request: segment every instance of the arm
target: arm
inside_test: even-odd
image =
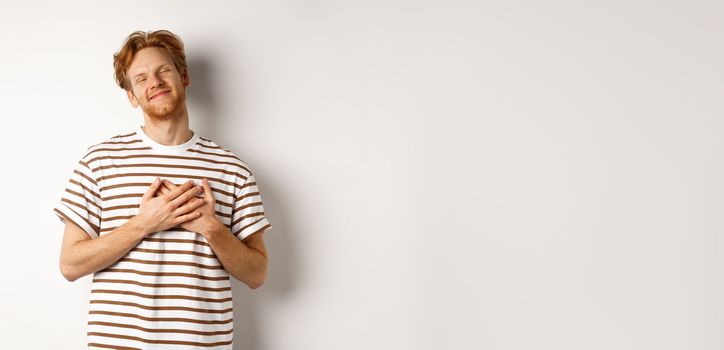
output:
[[[204,236],[224,269],[238,280],[246,284],[252,289],[258,288],[265,282],[267,274],[268,256],[263,240],[263,229],[248,235],[242,242],[219,220],[215,213],[215,205],[216,201],[213,195],[207,179],[205,177],[202,182],[204,193],[204,205],[197,210],[202,214],[197,218],[180,224],[184,228],[190,231],[199,233]],[[159,191],[164,194],[174,190],[178,187],[171,182],[164,180],[163,185]]]
[[[133,218],[106,235],[93,239],[82,229],[70,221],[66,221],[61,253],[60,258],[60,271],[68,281],[74,281],[83,276],[94,273],[112,264],[125,255],[128,251],[139,243],[145,235],[144,231],[134,223]]]
[[[242,241],[233,235],[225,225],[217,221],[218,224],[207,232],[203,233],[225,270],[238,280],[246,284],[252,289],[257,289],[266,281],[268,262],[268,254],[264,245],[263,236],[263,231],[257,232],[248,236]]]
[[[156,180],[142,197],[138,214],[107,234],[93,239],[76,224],[66,221],[60,260],[60,269],[64,277],[70,281],[74,281],[79,278],[98,271],[112,264],[125,255],[142,240],[145,236],[154,232],[162,231],[198,217],[202,215],[196,209],[204,204],[204,200],[193,200],[195,194],[202,190],[190,181],[161,196],[153,197],[160,186],[161,182]]]

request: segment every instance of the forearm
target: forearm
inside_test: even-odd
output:
[[[73,245],[66,254],[61,257],[61,262],[69,273],[71,281],[103,269],[114,263],[125,255],[142,240],[146,233],[135,222],[133,218],[105,235],[92,239],[78,242]]]
[[[260,252],[248,246],[232,234],[226,226],[220,224],[205,235],[212,249],[226,271],[238,280],[244,283],[253,289],[257,288],[263,283],[266,278],[267,268],[267,258]]]

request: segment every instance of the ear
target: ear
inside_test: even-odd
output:
[[[186,70],[182,76],[182,80],[184,87],[188,87],[191,85],[191,81],[190,76],[188,72],[188,70]]]
[[[139,104],[132,90],[126,90],[127,96],[132,106],[135,108],[139,106]]]

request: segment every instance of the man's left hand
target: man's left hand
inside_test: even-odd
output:
[[[201,234],[208,238],[208,233],[217,228],[221,223],[218,219],[215,212],[215,199],[213,195],[207,179],[205,177],[202,182],[203,195],[204,205],[198,207],[195,211],[200,212],[201,216],[195,219],[183,223],[178,226],[187,230]],[[166,193],[174,189],[178,186],[167,180],[163,179],[162,184],[156,194],[158,196]],[[199,200],[198,196],[189,200]]]

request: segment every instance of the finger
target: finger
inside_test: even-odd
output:
[[[165,180],[163,180],[163,186],[164,190],[163,193],[165,194],[170,192],[179,186],[177,185],[176,185],[169,181]]]
[[[174,187],[170,187],[167,182],[163,182],[163,186],[162,187],[164,191],[164,193],[172,191],[173,189],[177,187],[178,186],[172,185],[170,185]]]
[[[193,186],[193,187],[188,189],[183,193],[171,201],[172,206],[175,208],[180,206],[189,200],[195,197],[197,193],[198,193],[202,190],[201,187],[197,186]],[[174,191],[178,190],[180,188],[176,188]]]
[[[149,188],[142,197],[145,200],[151,199],[154,195],[158,189],[160,185],[160,179],[156,178],[151,184]]]
[[[163,181],[163,185],[171,190],[172,190],[179,186],[170,181],[164,179]]]
[[[204,178],[202,182],[202,184],[204,191],[204,199],[209,202],[213,202],[215,200],[214,199],[210,186],[208,182],[208,179]]]
[[[174,225],[178,225],[188,221],[195,219],[201,216],[201,212],[195,211],[190,213],[176,217],[173,221]]]
[[[189,180],[183,184],[179,186],[178,186],[172,190],[166,195],[168,199],[173,201],[174,200],[181,195],[194,186],[193,180]],[[184,200],[180,203],[185,202]]]
[[[204,199],[199,198],[195,198],[188,201],[179,207],[174,211],[174,215],[179,216],[185,214],[194,210],[204,205],[205,203]]]
[[[167,185],[168,180],[161,180],[161,184],[160,184],[159,188],[156,193],[155,196],[162,196],[170,192],[173,189],[170,189]]]
[[[171,190],[166,187],[161,187],[159,190],[160,194],[163,195],[170,192],[170,191]]]

